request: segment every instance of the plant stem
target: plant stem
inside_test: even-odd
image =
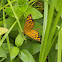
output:
[[[10,0],[8,0],[8,4],[9,3],[14,15],[18,23],[21,33],[23,32],[23,31],[18,18],[16,13],[15,12],[11,3]],[[25,40],[24,34],[23,37]]]
[[[57,62],[61,62],[61,51],[62,39],[62,27],[60,31],[59,30],[58,41],[58,57]]]
[[[17,22],[16,20],[8,31],[3,37],[0,41],[0,46],[1,46],[5,39],[13,28]]]

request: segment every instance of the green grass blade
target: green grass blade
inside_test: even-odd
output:
[[[46,28],[47,24],[48,12],[48,4],[45,0],[44,3],[44,17],[43,28],[43,37],[41,38],[44,38]]]
[[[45,0],[44,2],[44,17],[43,28],[42,40],[43,42],[45,33],[46,30],[47,22],[48,10],[48,4]],[[39,62],[40,62],[41,58],[41,54],[40,52],[39,58]],[[42,41],[41,49],[44,49],[42,47],[43,43]],[[41,50],[40,51],[41,53]]]
[[[59,30],[58,41],[58,57],[57,62],[61,62],[61,51],[62,39],[62,27],[60,31]]]
[[[51,44],[53,43],[51,43],[55,32],[56,26],[59,20],[61,12],[62,12],[62,8],[58,13],[54,21],[54,25],[53,23],[50,34],[48,40],[48,44],[46,48],[46,54],[43,54],[46,56],[43,58],[46,58],[49,51],[52,45]],[[61,9],[61,6],[60,7]],[[48,48],[48,49],[47,50],[47,48]]]
[[[5,18],[4,8],[3,10],[3,17],[4,27],[7,28]],[[9,36],[7,36],[6,40],[7,38],[7,40],[9,52],[10,54],[10,47]]]
[[[50,31],[50,27],[52,22],[53,14],[54,13],[54,3],[55,1],[51,1],[50,9],[49,9],[49,13],[48,13],[48,21],[47,21],[47,27],[46,27],[46,31],[45,31],[44,40],[42,42],[44,41],[43,46],[42,46],[42,44],[41,44],[40,57],[39,57],[39,62],[43,62],[44,59],[44,53],[45,53],[45,50],[47,46],[47,39],[48,39],[49,31]],[[43,48],[42,48],[43,47]]]

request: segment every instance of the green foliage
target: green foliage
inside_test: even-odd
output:
[[[48,55],[49,62],[56,62],[57,60],[57,50],[55,49],[56,43],[57,42],[56,40],[53,44],[53,45]]]
[[[36,9],[31,7],[29,8],[28,8],[24,15],[26,17],[30,14],[32,14],[33,19],[38,19],[44,16]],[[38,15],[39,15],[39,16],[38,17]]]
[[[27,50],[23,49],[22,49],[19,54],[20,59],[24,62],[35,62],[34,58],[32,56]]]
[[[26,11],[28,7],[28,3],[27,0],[18,0],[17,2],[19,5],[21,11],[24,12]]]
[[[62,55],[61,53],[62,47],[61,47],[62,45],[62,41],[61,43],[62,39],[62,7],[61,3],[62,5],[62,0],[41,0],[43,1],[39,0],[13,0],[0,0],[0,27],[5,27],[2,29],[0,29],[0,62],[46,62],[44,61],[49,62],[47,61],[52,62],[60,62],[62,61],[61,59]],[[34,22],[34,26],[35,25],[33,29],[37,30],[39,33],[41,40],[41,42],[38,42],[35,40],[26,35],[23,34],[24,27],[26,19],[29,14],[31,14]],[[45,11],[42,11],[42,8],[44,5],[44,9],[43,10]],[[44,14],[44,18],[43,16]]]
[[[20,35],[22,34],[18,34],[18,35],[15,40],[15,45],[17,46],[21,46],[22,45],[24,40],[22,36]]]
[[[7,32],[9,30],[6,28],[0,27],[0,36]]]
[[[8,47],[7,43],[3,43],[2,46],[6,53],[9,53]],[[11,45],[10,43],[10,49],[14,48],[13,47],[12,43]]]
[[[3,61],[3,59],[7,58],[6,52],[5,51],[2,47],[1,45],[0,48],[0,57],[1,57],[0,61]]]
[[[15,47],[13,47],[10,54],[10,59],[12,60],[17,56],[19,52],[19,48]]]
[[[15,12],[19,18],[22,14],[23,14],[20,9],[18,5],[16,5],[12,8],[14,8]],[[8,15],[12,17],[14,17],[14,15],[11,8],[9,7],[8,6],[5,10],[5,11],[7,14]]]
[[[29,42],[25,41],[28,43],[24,43],[20,48],[20,51],[22,49],[26,49],[27,50],[33,55],[39,52],[40,50],[40,44],[39,44],[35,42],[36,43],[31,42],[27,41]]]

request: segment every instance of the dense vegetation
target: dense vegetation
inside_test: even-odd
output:
[[[0,0],[0,62],[61,62],[61,51],[62,47],[61,49],[62,43],[62,0]],[[31,14],[34,22],[34,26],[35,25],[33,29],[37,30],[39,33],[40,39],[41,37],[41,42],[35,40],[28,36],[23,34],[24,26],[26,19],[29,14]]]

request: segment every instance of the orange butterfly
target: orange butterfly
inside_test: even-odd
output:
[[[39,38],[39,34],[36,30],[32,29],[34,26],[34,24],[31,14],[29,14],[26,20],[24,28],[24,34],[25,34],[34,39],[34,40],[41,41],[40,36]]]

